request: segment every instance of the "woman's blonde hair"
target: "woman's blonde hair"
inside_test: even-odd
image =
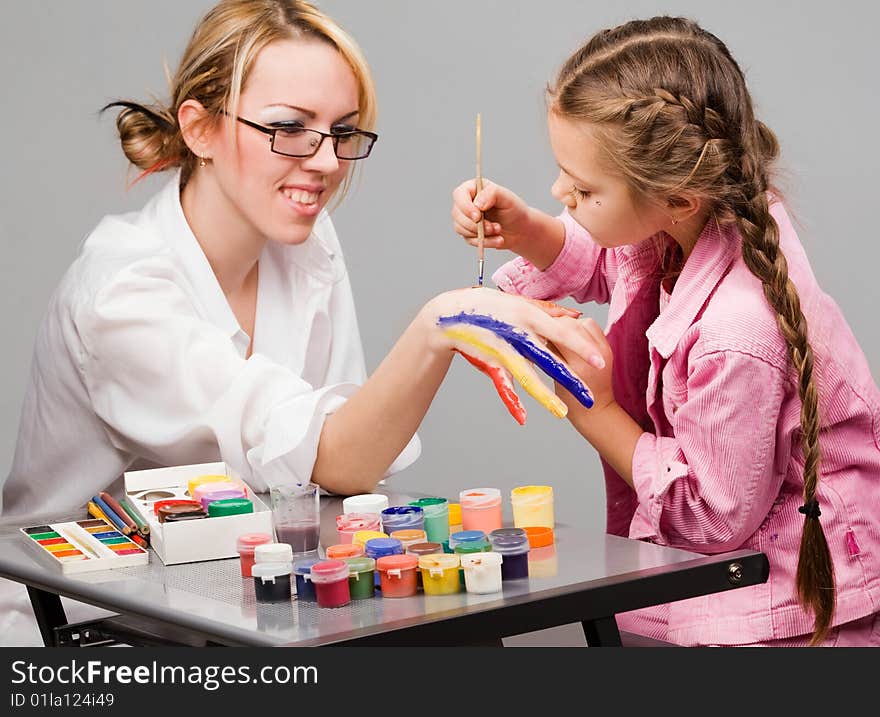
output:
[[[787,344],[801,402],[801,438],[804,461],[804,525],[796,577],[799,599],[815,616],[812,645],[822,640],[831,625],[835,602],[833,565],[819,517],[816,495],[820,463],[818,394],[813,378],[814,358],[797,290],[788,275],[787,261],[779,246],[779,228],[770,213],[768,193],[775,193],[770,181],[771,167],[779,152],[776,136],[754,116],[752,103],[742,71],[722,41],[692,21],[672,16],[630,22],[598,33],[566,61],[548,92],[551,111],[571,120],[591,123],[607,161],[625,177],[635,196],[663,205],[680,200],[684,194],[700,198],[713,212],[716,222],[735,223],[741,236],[743,261],[763,285],[765,297],[776,313],[778,327]]]
[[[175,74],[170,81],[171,98],[168,105],[156,104],[149,105],[128,101],[112,102],[104,108],[123,107],[116,120],[123,151],[131,163],[143,170],[139,178],[158,171],[180,167],[182,184],[188,180],[198,160],[185,143],[177,119],[178,108],[189,98],[199,101],[207,112],[204,122],[219,122],[228,111],[226,120],[233,123],[240,95],[247,82],[259,52],[273,41],[293,39],[306,39],[324,42],[335,48],[351,67],[359,86],[359,128],[374,130],[377,108],[375,89],[367,61],[354,39],[332,19],[307,2],[299,0],[222,0],[202,18],[194,31]],[[339,194],[343,196],[351,181],[350,171]]]

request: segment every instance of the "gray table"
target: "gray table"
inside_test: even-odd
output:
[[[358,600],[343,608],[328,609],[294,598],[289,604],[256,603],[252,579],[241,579],[238,559],[167,566],[153,553],[149,565],[68,576],[37,561],[11,525],[0,530],[0,575],[27,585],[44,640],[48,645],[107,644],[120,640],[133,644],[205,644],[258,646],[499,644],[502,637],[581,622],[589,645],[621,645],[615,614],[633,609],[758,584],[767,580],[769,567],[765,554],[747,550],[708,556],[622,538],[566,524],[556,524],[556,546],[530,553],[530,578],[504,582],[502,593],[479,595],[462,592],[454,595]],[[65,596],[113,611],[121,617],[68,626],[59,596]],[[341,511],[341,498],[322,497],[322,547],[336,543],[335,518]],[[385,490],[392,505],[405,503],[413,497]]]

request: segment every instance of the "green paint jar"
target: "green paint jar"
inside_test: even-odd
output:
[[[434,497],[427,497],[410,502],[409,505],[423,508],[424,526],[428,541],[441,543],[449,538],[449,505],[446,498]]]
[[[364,556],[345,558],[344,562],[348,564],[349,568],[349,587],[352,600],[370,598],[374,597],[375,585],[374,579],[375,559]]]

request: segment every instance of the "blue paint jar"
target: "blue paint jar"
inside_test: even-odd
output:
[[[490,531],[489,538],[493,551],[501,554],[503,559],[501,566],[501,574],[502,580],[510,580],[527,578],[529,573],[528,566],[528,555],[530,547],[527,534],[520,528],[503,528]]]
[[[299,600],[312,601],[316,601],[317,599],[315,588],[311,580],[311,574],[310,572],[312,565],[320,561],[320,558],[307,558],[293,562],[293,571],[295,578],[296,593]]]
[[[480,530],[467,530],[453,533],[449,536],[448,543],[450,552],[454,552],[456,545],[468,542],[474,542],[487,541],[488,539],[486,533]]]
[[[365,556],[372,558],[377,561],[381,557],[404,553],[403,545],[401,541],[395,538],[372,538],[366,541],[364,548]],[[374,583],[375,587],[380,587],[380,576],[379,571],[374,571]]]
[[[418,506],[407,505],[403,506],[391,506],[385,509],[381,513],[381,521],[384,532],[390,535],[391,532],[398,530],[424,530],[424,509]]]

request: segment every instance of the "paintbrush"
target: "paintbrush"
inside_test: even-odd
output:
[[[479,112],[476,117],[476,194],[479,194],[483,188],[483,184],[481,168],[481,116]],[[482,215],[477,223],[478,243],[478,286],[483,286],[484,274],[484,250],[485,234]]]

